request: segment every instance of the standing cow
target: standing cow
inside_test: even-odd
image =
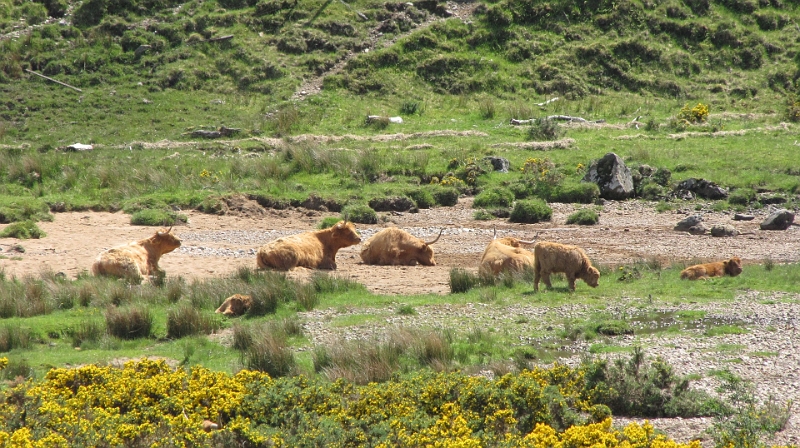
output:
[[[407,265],[412,266],[418,263],[427,266],[435,266],[434,251],[430,246],[438,241],[444,231],[444,227],[433,241],[426,242],[401,229],[390,227],[378,232],[365,243],[360,255],[364,263],[370,265]]]
[[[138,281],[148,276],[162,276],[166,273],[158,267],[158,262],[161,256],[172,251],[181,246],[181,241],[171,231],[171,227],[165,231],[158,231],[153,236],[110,249],[100,254],[92,266],[93,275],[100,275],[120,277]]]
[[[504,237],[497,240],[495,231],[495,237],[487,246],[480,261],[479,270],[479,274],[483,276],[496,276],[505,271],[514,272],[521,272],[527,268],[532,268],[534,265],[534,254],[520,246],[534,244],[536,240],[526,241],[511,237]]]
[[[575,246],[551,242],[539,242],[534,248],[534,270],[535,274],[534,285],[534,290],[538,291],[539,282],[542,278],[547,287],[551,289],[550,274],[560,272],[565,274],[569,283],[569,289],[574,292],[576,279],[583,279],[590,287],[598,287],[600,274],[593,266],[582,248]]]
[[[312,269],[336,269],[335,257],[339,249],[360,243],[361,240],[352,222],[341,221],[327,229],[307,232],[277,239],[270,242],[259,248],[257,254],[257,266],[262,269],[288,270],[298,267],[304,267]]]

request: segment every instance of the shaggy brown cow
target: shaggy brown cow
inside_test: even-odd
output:
[[[161,256],[181,246],[181,242],[175,235],[171,234],[171,227],[165,231],[158,231],[153,236],[110,249],[100,254],[92,266],[92,274],[126,278],[136,281],[149,276],[160,276],[166,273],[158,267],[158,262]]]
[[[539,242],[534,248],[534,271],[535,275],[534,282],[534,290],[538,291],[539,282],[542,278],[547,287],[551,289],[550,274],[560,272],[566,275],[570,290],[575,291],[575,279],[583,279],[590,287],[598,287],[600,274],[593,266],[585,253],[580,247],[551,242]]]
[[[479,267],[479,274],[489,276],[498,276],[502,271],[520,272],[527,268],[532,268],[534,265],[534,254],[528,250],[522,248],[521,245],[529,245],[535,243],[535,239],[530,241],[525,241],[512,237],[505,237],[498,239],[493,239],[487,246],[481,259]]]
[[[218,308],[215,312],[228,316],[234,317],[243,315],[248,311],[252,304],[252,297],[248,295],[234,294],[226,299]]]
[[[444,229],[442,229],[436,239],[426,242],[401,229],[392,227],[381,230],[368,240],[364,245],[360,255],[365,264],[374,265],[407,265],[412,266],[418,263],[427,266],[435,266],[434,252],[430,245],[434,244],[441,236]]]
[[[341,221],[327,229],[307,232],[274,240],[259,248],[257,254],[257,266],[262,269],[289,270],[299,266],[314,269],[336,269],[335,256],[339,249],[360,243],[361,240],[352,222]]]
[[[726,275],[733,277],[738,276],[742,271],[742,263],[740,257],[733,257],[728,260],[703,264],[693,265],[680,272],[680,279],[698,280],[696,279],[707,279],[711,277],[720,277]]]

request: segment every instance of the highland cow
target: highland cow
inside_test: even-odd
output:
[[[434,240],[426,242],[401,229],[391,227],[381,230],[372,237],[365,243],[360,255],[365,264],[372,265],[407,265],[412,266],[418,263],[427,266],[435,266],[434,251],[430,246],[438,241],[444,230],[443,228]]]
[[[165,231],[158,231],[153,236],[110,249],[100,254],[92,266],[92,271],[94,275],[114,276],[139,281],[148,276],[153,276],[157,277],[165,275],[164,271],[159,268],[158,263],[161,256],[181,246],[181,241],[171,233],[171,227]]]
[[[742,271],[742,263],[740,257],[733,257],[728,260],[703,264],[693,265],[681,271],[679,278],[693,280],[702,279],[704,280],[713,277],[720,277],[727,275],[734,277],[739,275]]]
[[[321,269],[336,270],[335,257],[339,249],[358,244],[361,240],[352,222],[341,221],[327,229],[307,232],[276,239],[259,248],[257,254],[257,266],[262,269],[289,270],[299,266],[312,269]]]
[[[534,248],[534,270],[535,274],[534,283],[534,290],[538,291],[539,282],[541,278],[548,288],[552,288],[550,280],[550,274],[560,272],[566,275],[570,290],[574,292],[576,279],[583,279],[590,287],[598,287],[600,274],[598,270],[594,268],[585,252],[580,247],[551,242],[539,242]]]

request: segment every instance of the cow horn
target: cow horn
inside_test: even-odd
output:
[[[170,233],[172,228],[172,226],[170,226],[166,233]]]
[[[438,241],[438,240],[441,236],[444,230],[444,228],[443,227],[440,231],[439,235],[433,240],[429,242],[426,242],[425,245],[431,245]]]
[[[493,235],[493,240],[497,239],[496,238],[497,233],[496,229],[496,225],[494,226],[493,227],[494,232]]]
[[[535,243],[539,233],[538,231],[534,236],[533,240],[527,241],[522,240],[518,240],[520,244],[526,245],[530,245]]]

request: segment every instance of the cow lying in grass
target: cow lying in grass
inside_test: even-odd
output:
[[[257,266],[262,269],[288,270],[298,267],[304,267],[312,269],[336,269],[335,257],[339,249],[360,243],[361,240],[352,222],[341,221],[327,229],[307,232],[277,239],[270,242],[259,248],[257,254]]]
[[[502,237],[504,238],[494,239],[487,245],[480,262],[479,271],[480,276],[496,276],[503,272],[521,272],[527,268],[533,268],[535,258],[533,253],[520,246],[534,244],[536,240],[526,241],[511,237]]]
[[[248,295],[234,294],[226,299],[216,310],[215,312],[232,317],[240,316],[246,313],[252,305],[252,297]]]
[[[435,266],[434,251],[430,246],[438,241],[442,234],[444,229],[440,231],[439,235],[432,241],[426,242],[401,229],[390,227],[378,232],[365,243],[360,255],[365,264],[374,265],[407,265],[412,266],[418,263],[427,266]]]
[[[99,275],[125,278],[137,282],[146,277],[150,276],[159,277],[165,275],[164,271],[159,268],[158,263],[161,256],[172,251],[181,246],[181,241],[171,231],[171,227],[165,231],[158,231],[153,236],[110,249],[100,254],[92,266],[93,275]]]
[[[592,266],[590,261],[584,251],[580,247],[551,242],[539,242],[534,248],[534,290],[538,291],[539,282],[541,278],[547,287],[551,289],[550,274],[560,272],[566,275],[570,290],[574,292],[576,279],[583,279],[590,287],[598,287],[600,274],[598,270]]]
[[[693,265],[680,272],[680,279],[698,280],[696,279],[707,279],[711,277],[720,277],[727,275],[734,277],[739,275],[742,271],[742,263],[740,257],[733,257],[728,260],[703,264]]]

